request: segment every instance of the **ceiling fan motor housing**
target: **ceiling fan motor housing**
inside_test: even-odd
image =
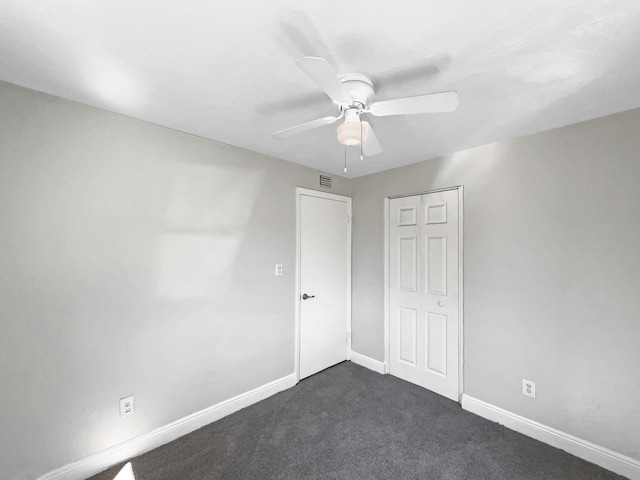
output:
[[[357,103],[361,104],[363,109],[367,106],[369,102],[373,97],[375,93],[372,82],[366,76],[359,74],[346,74],[339,76],[339,79],[344,88],[353,100],[352,105]]]

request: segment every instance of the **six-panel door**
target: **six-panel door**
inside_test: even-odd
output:
[[[390,200],[390,253],[390,373],[454,400],[458,401],[459,380],[458,295],[459,230],[458,193],[455,189],[441,192],[394,199]]]

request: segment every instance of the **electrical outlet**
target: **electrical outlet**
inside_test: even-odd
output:
[[[134,395],[133,395],[120,399],[120,417],[123,418],[133,415],[135,412]]]
[[[532,398],[536,398],[536,387],[535,382],[523,378],[522,381],[522,391],[523,395],[528,396]]]
[[[283,274],[283,265],[281,264],[276,264],[275,267],[275,276],[282,276]]]

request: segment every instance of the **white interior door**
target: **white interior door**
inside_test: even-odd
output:
[[[299,236],[299,378],[302,379],[347,359],[349,342],[348,327],[350,319],[350,259],[351,239],[350,230],[351,198],[300,189],[298,198],[299,212],[298,222]]]
[[[392,199],[389,205],[389,288],[389,331],[390,373],[456,401],[459,396],[459,284],[458,280],[459,250],[459,202],[457,189],[442,192]]]

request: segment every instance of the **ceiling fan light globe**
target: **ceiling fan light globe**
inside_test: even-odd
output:
[[[362,142],[366,141],[367,129],[359,122],[345,122],[338,127],[337,132],[337,138],[340,144],[347,146],[353,146],[358,145]]]

